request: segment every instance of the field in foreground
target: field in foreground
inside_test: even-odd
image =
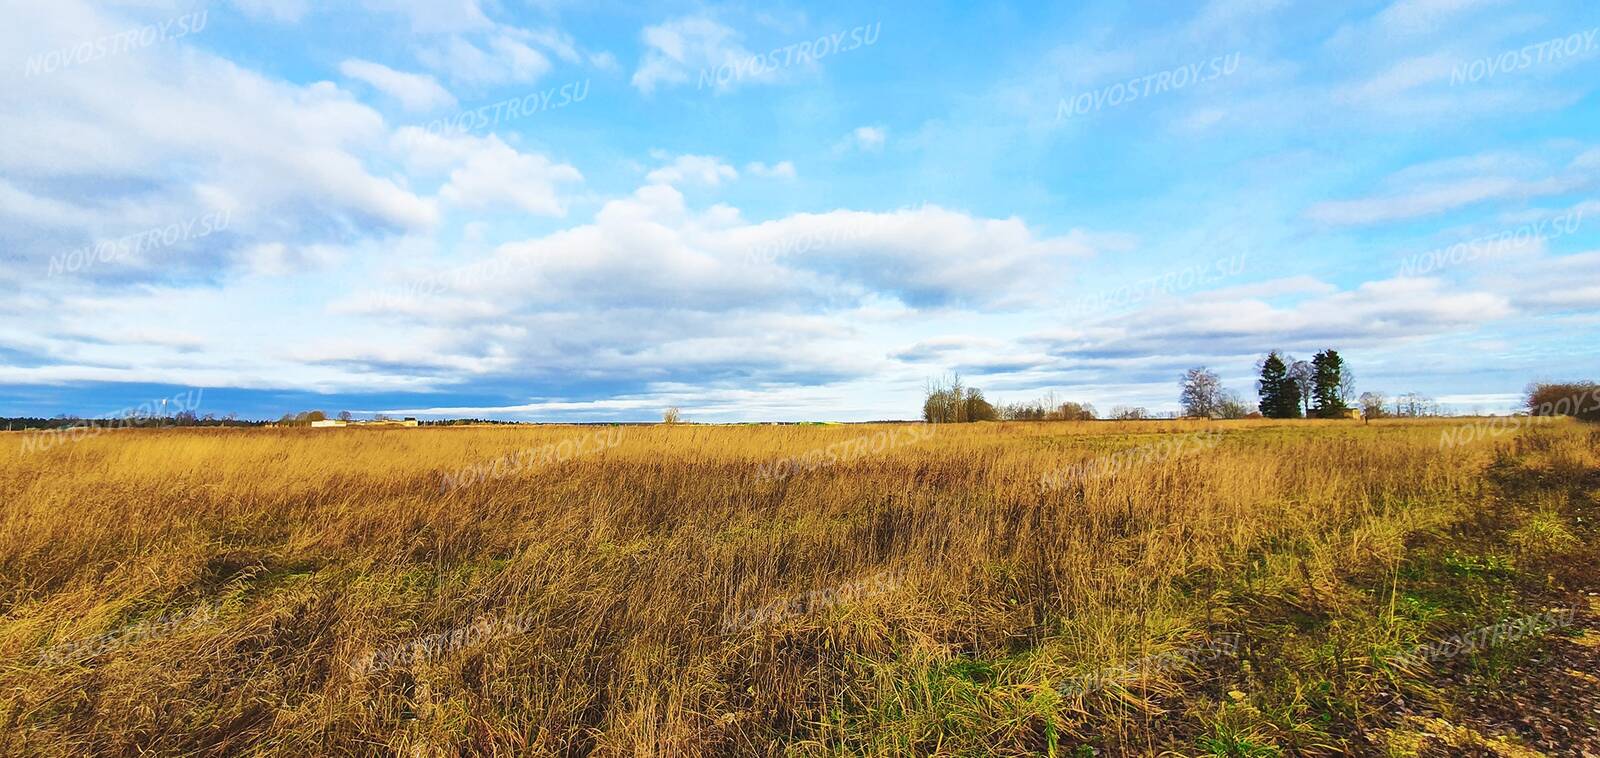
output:
[[[1467,420],[1374,422],[1127,422],[917,426],[123,430],[47,446],[0,434],[0,754],[554,754],[1031,755],[1118,754],[1536,754],[1598,750],[1594,618],[1600,556],[1600,429],[1563,421],[1484,433]]]

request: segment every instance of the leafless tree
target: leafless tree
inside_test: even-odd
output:
[[[1181,388],[1180,401],[1185,415],[1206,418],[1212,418],[1218,415],[1223,401],[1223,391],[1220,376],[1202,366],[1187,370],[1180,383]]]
[[[1299,394],[1303,415],[1309,418],[1311,414],[1316,373],[1313,365],[1310,361],[1296,360],[1289,356],[1285,356],[1285,361],[1288,365],[1288,376],[1295,384]]]
[[[1384,414],[1383,407],[1387,399],[1383,393],[1370,391],[1360,394],[1359,403],[1363,419],[1369,421],[1374,418],[1381,418]]]
[[[1241,419],[1246,417],[1255,410],[1251,405],[1242,400],[1238,393],[1224,389],[1217,412],[1219,417],[1225,419]]]

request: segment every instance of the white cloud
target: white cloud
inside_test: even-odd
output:
[[[401,72],[377,63],[356,59],[349,59],[340,64],[340,70],[345,76],[363,81],[400,102],[409,111],[425,111],[440,107],[450,107],[456,105],[456,99],[431,76]]]
[[[477,0],[362,0],[364,6],[370,9],[398,14],[406,18],[413,33],[426,34],[455,33],[487,29],[495,25],[484,13]]]
[[[1262,20],[1256,17],[1268,14],[1288,4],[1287,0],[1212,0],[1205,5],[1188,26],[1187,32],[1192,36],[1204,38],[1224,30],[1235,30],[1242,24],[1260,24]]]
[[[742,81],[771,81],[773,75],[764,69],[730,79],[725,76],[719,84],[715,73],[718,68],[750,60],[753,54],[738,43],[739,35],[732,29],[706,17],[685,17],[645,28],[641,35],[646,49],[643,57],[631,80],[633,85],[645,94],[651,94],[660,86],[688,84],[693,76],[697,87],[710,83],[720,92]]]
[[[514,207],[535,215],[560,217],[566,214],[566,204],[560,194],[560,185],[582,182],[582,174],[571,165],[555,162],[543,155],[519,152],[495,135],[485,137],[467,136],[448,137],[429,133],[414,127],[407,127],[396,134],[393,143],[415,170],[430,173],[448,172],[448,179],[439,192],[440,198],[459,207],[474,208]]]
[[[738,176],[737,170],[713,156],[687,155],[680,155],[668,164],[649,172],[646,176],[646,180],[652,183],[675,185],[687,183],[695,183],[710,186],[720,185],[724,180],[735,180]]]
[[[1363,105],[1380,105],[1406,95],[1413,89],[1448,79],[1453,66],[1457,61],[1453,56],[1441,54],[1405,59],[1361,82],[1342,86],[1335,90],[1334,99],[1338,102]]]
[[[1198,354],[1224,358],[1243,358],[1274,348],[1297,350],[1320,349],[1332,342],[1347,346],[1397,346],[1411,340],[1432,338],[1451,331],[1470,331],[1516,313],[1507,295],[1488,291],[1450,291],[1440,279],[1398,278],[1367,282],[1347,291],[1325,286],[1308,288],[1313,294],[1293,300],[1292,304],[1275,304],[1259,297],[1260,290],[1216,291],[1158,305],[1087,326],[1040,336],[1056,356],[1084,358],[1126,358],[1155,356],[1178,365]],[[1304,284],[1295,284],[1294,289],[1308,289]]]
[[[835,149],[839,151],[858,150],[864,152],[880,152],[887,141],[887,129],[880,126],[861,126],[851,131]]]
[[[276,22],[295,23],[302,19],[310,9],[309,0],[232,0],[233,4],[246,14],[256,18],[268,19]]]
[[[1540,191],[1539,186],[1508,178],[1476,178],[1450,184],[1419,188],[1407,194],[1351,200],[1319,202],[1307,210],[1307,217],[1314,221],[1335,226],[1355,226],[1406,220],[1435,215],[1490,200],[1525,196]]]
[[[1445,21],[1474,9],[1499,4],[1505,0],[1398,0],[1376,15],[1375,22],[1378,28],[1392,35],[1412,35],[1437,31]]]
[[[569,63],[579,63],[583,60],[583,56],[575,42],[571,36],[557,29],[548,28],[538,29],[516,29],[514,33],[521,36],[525,40],[539,45],[550,52],[563,61]]]
[[[486,49],[462,36],[452,36],[440,45],[423,49],[418,54],[418,59],[430,68],[443,73],[455,81],[472,84],[485,85],[534,82],[552,69],[548,57],[506,32],[497,32],[487,37]]]
[[[1569,193],[1593,184],[1593,175],[1584,170],[1587,154],[1578,156],[1567,169],[1552,173],[1541,163],[1513,153],[1485,153],[1424,163],[1393,172],[1385,181],[1387,191],[1368,197],[1317,202],[1308,208],[1305,215],[1310,220],[1332,226],[1358,226],[1404,221],[1438,215],[1490,201],[1520,200]],[[1529,178],[1540,173],[1547,174],[1542,178]]]
[[[686,206],[682,194],[668,184],[650,184],[628,198],[608,202],[591,223],[499,248],[490,262],[450,281],[465,280],[460,295],[502,304],[508,292],[553,308],[578,307],[683,308],[720,312],[731,308],[778,309],[788,307],[839,308],[891,299],[919,307],[942,307],[962,303],[1002,305],[1045,301],[1067,281],[1070,266],[1122,241],[1081,231],[1055,237],[1040,237],[1019,219],[984,219],[932,206],[885,213],[846,211],[796,215],[759,223],[742,222],[736,210],[718,205],[698,214]]]
[[[1471,31],[1451,24],[1479,9],[1505,4],[1506,0],[1396,0],[1379,12],[1368,17],[1342,24],[1326,42],[1326,48],[1343,56],[1386,56],[1395,52],[1398,45],[1413,45],[1431,38],[1449,39],[1441,33]]]
[[[342,256],[342,251],[335,247],[324,245],[292,245],[281,242],[269,242],[249,246],[240,252],[239,257],[249,275],[260,277],[281,277],[332,267]]]
[[[746,172],[754,176],[785,179],[794,179],[798,175],[792,162],[785,160],[769,166],[762,162],[751,162],[745,165]]]
[[[1584,311],[1600,311],[1600,250],[1557,257],[1543,257],[1518,262],[1513,275],[1504,269],[1485,270],[1480,280],[1484,285],[1504,290],[1519,307],[1535,312]]]
[[[438,218],[435,206],[409,190],[404,180],[379,173],[368,165],[388,132],[382,116],[330,82],[298,85],[273,80],[181,43],[153,47],[118,58],[114,65],[87,66],[48,77],[16,77],[0,106],[0,173],[41,202],[20,208],[38,219],[19,224],[8,252],[28,259],[99,239],[111,239],[224,210],[232,212],[228,234],[213,235],[164,259],[178,269],[205,269],[260,234],[283,242],[358,229],[362,235],[429,228]],[[85,6],[61,5],[22,16],[18,26],[44,47],[115,32],[128,23]],[[83,207],[67,238],[39,233],[53,213],[67,205]],[[50,180],[65,177],[94,177],[95,182],[64,188]],[[0,31],[0,50],[16,48]],[[119,262],[124,270],[140,258]]]

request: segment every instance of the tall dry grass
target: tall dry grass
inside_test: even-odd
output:
[[[929,439],[846,456],[778,478],[759,476],[765,464],[880,431],[884,427],[625,427],[617,444],[560,460],[526,463],[462,488],[440,486],[452,471],[593,432],[582,427],[121,431],[22,456],[19,435],[0,436],[0,752],[32,754],[606,754],[925,753],[969,744],[1000,755],[1045,750],[1044,743],[1131,725],[1145,711],[1127,691],[1077,693],[1060,685],[1105,666],[1198,642],[1229,622],[1217,578],[1262,564],[1261,580],[1316,601],[1329,576],[1393,562],[1407,532],[1452,509],[1467,508],[1501,442],[1441,448],[1441,422],[1357,423],[1302,422],[989,424],[939,427]],[[1204,428],[1223,431],[1221,443],[1044,490],[1039,478],[1050,471]],[[95,656],[58,662],[40,657],[63,644],[122,633]],[[1178,688],[1193,671],[1140,672],[1145,688]],[[215,610],[141,635],[139,625],[204,606]],[[450,632],[488,619],[499,632],[450,641]]]

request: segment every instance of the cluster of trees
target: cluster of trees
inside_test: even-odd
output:
[[[928,380],[923,407],[923,420],[930,423],[957,423],[1000,420],[999,410],[987,401],[979,388],[963,386],[958,374],[947,380],[941,379]]]
[[[297,413],[285,413],[277,423],[286,426],[305,426],[314,421],[321,421],[328,418],[327,414],[319,409]],[[348,419],[348,412],[341,412],[340,418]]]
[[[314,421],[326,420],[329,416],[322,410],[311,410],[297,413],[286,413],[278,420],[277,424],[283,426],[305,426]],[[340,411],[335,418],[348,422],[354,418],[350,411]],[[375,420],[387,420],[390,418],[382,413],[374,417]]]
[[[1358,399],[1358,405],[1364,419],[1389,417],[1408,418],[1436,417],[1447,415],[1441,405],[1432,398],[1417,392],[1408,392],[1394,398],[1392,404],[1383,392],[1370,391],[1361,393]]]
[[[1258,404],[1252,405],[1224,386],[1219,375],[1203,366],[1187,369],[1180,381],[1180,404],[1186,417],[1237,419],[1259,415],[1271,418],[1342,418],[1347,417],[1353,395],[1353,376],[1337,352],[1330,349],[1316,354],[1311,361],[1300,361],[1276,351],[1270,353],[1257,365],[1261,375],[1257,383]]]
[[[1353,377],[1336,351],[1329,349],[1316,354],[1309,363],[1272,351],[1260,363],[1260,378],[1257,383],[1260,413],[1267,418],[1345,418],[1348,414],[1353,394]]]
[[[1249,416],[1254,411],[1237,394],[1223,387],[1220,376],[1203,366],[1187,370],[1180,382],[1180,404],[1186,417],[1237,419]]]
[[[1093,420],[1097,418],[1096,410],[1091,404],[1057,400],[1052,392],[1035,401],[996,405],[986,399],[981,389],[965,386],[958,374],[946,379],[930,380],[927,384],[923,406],[923,420],[930,423],[953,423],[1006,420],[1011,421],[1074,421]]]
[[[1052,392],[1047,394],[1042,398],[1029,402],[1004,404],[999,407],[999,414],[1002,419],[1020,421],[1047,420],[1078,421],[1093,420],[1098,417],[1093,404],[1065,401],[1058,401]]]

